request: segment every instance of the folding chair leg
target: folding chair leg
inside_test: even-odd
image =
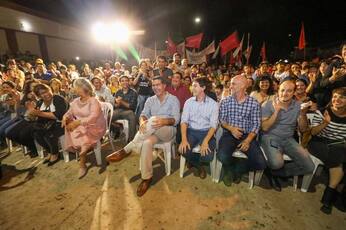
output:
[[[109,142],[110,142],[112,150],[115,151],[114,143],[113,142],[113,138],[112,138],[110,133],[108,133]]]
[[[44,154],[43,147],[39,145],[36,141],[34,141],[38,154],[40,157],[40,158],[44,158]]]
[[[249,174],[249,189],[252,189],[254,185],[254,181],[255,173],[254,171],[250,171]]]
[[[258,170],[257,172],[256,170],[254,183],[257,187],[259,185],[264,171],[262,170]]]
[[[102,165],[102,161],[101,150],[101,143],[102,142],[98,141],[96,147],[94,148],[95,158],[96,156],[96,161],[98,166]]]
[[[165,146],[164,152],[165,164],[166,175],[169,176],[171,173],[171,146]]]
[[[214,182],[219,183],[219,182],[221,175],[222,167],[222,163],[218,160],[216,160],[214,175],[214,177],[215,175]]]
[[[319,165],[316,165],[315,163],[315,167],[313,173],[311,174],[304,175],[303,177],[301,189],[302,192],[307,192],[310,186],[312,179],[316,172]]]
[[[184,158],[181,154],[180,159],[180,167],[179,174],[182,179],[184,176],[185,167],[186,161],[185,156]]]
[[[6,141],[8,148],[9,153],[11,153],[13,151],[13,147],[12,140],[11,140],[7,138],[6,137]]]
[[[294,191],[296,191],[298,186],[298,176],[294,176],[293,183]]]

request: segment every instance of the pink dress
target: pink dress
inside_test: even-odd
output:
[[[77,98],[70,103],[70,109],[66,112],[65,116],[73,120],[80,120],[81,124],[74,131],[70,132],[65,129],[65,150],[73,152],[79,150],[84,151],[95,145],[104,135],[106,130],[106,121],[102,112],[101,104],[95,97],[91,97],[85,102],[81,102],[80,98]]]

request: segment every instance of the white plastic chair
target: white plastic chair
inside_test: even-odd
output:
[[[121,123],[123,127],[123,131],[125,134],[125,138],[126,138],[125,140],[126,144],[129,140],[129,124],[128,120],[124,120],[126,119],[122,120],[116,120],[116,122]]]
[[[175,136],[173,139],[167,142],[162,143],[158,143],[153,146],[153,149],[162,149],[164,154],[164,159],[163,159],[158,155],[159,158],[164,162],[165,166],[165,171],[167,176],[169,176],[171,173],[171,164],[172,154],[175,155]],[[141,162],[140,160],[139,169],[140,171],[141,169]]]
[[[251,190],[254,186],[259,184],[263,174],[263,170],[257,170],[256,172],[254,171],[249,171],[249,187]],[[214,182],[218,183],[221,176],[222,167],[222,163],[218,160],[216,159],[215,169],[214,176]],[[240,151],[235,151],[234,153],[233,151],[232,157],[239,158],[247,159],[247,155]]]
[[[293,185],[294,191],[296,191],[298,186],[298,176],[294,176],[293,179]],[[284,154],[283,153],[283,157],[284,161],[292,161],[292,160],[288,155]]]
[[[322,161],[316,157],[310,154],[310,157],[314,164],[314,169],[312,174],[308,174],[303,176],[303,179],[301,187],[301,191],[303,192],[307,192],[310,186],[312,179],[315,174],[320,174],[317,170],[319,166],[320,166],[324,165]],[[312,125],[314,117],[317,114],[315,113],[308,113],[307,116],[308,121],[310,126]],[[318,111],[319,115],[324,116],[319,112],[321,111]]]
[[[11,140],[7,138],[6,139],[6,143],[8,147],[8,151],[10,154],[13,150],[13,145],[12,140]]]
[[[180,167],[179,174],[182,179],[184,176],[185,167],[186,161],[185,157],[181,155],[180,160]],[[215,160],[216,162],[216,153],[214,150],[214,155],[213,159],[210,163],[210,167],[211,177],[214,182]],[[192,149],[192,152],[196,153],[200,153],[200,144]]]
[[[302,184],[301,187],[301,191],[303,192],[307,192],[311,183],[312,179],[315,174],[321,174],[317,172],[318,167],[324,165],[322,161],[316,157],[312,155],[310,155],[310,157],[314,164],[314,169],[312,174],[308,174],[303,176]]]
[[[60,136],[59,139],[60,151],[62,154],[65,162],[69,162],[69,153],[63,149],[65,149],[65,144],[64,146],[65,139],[64,135]],[[44,158],[44,150],[42,146],[38,143],[35,141],[34,140],[36,148],[39,156],[40,158]]]
[[[106,121],[106,131],[105,136],[107,135],[113,151],[115,151],[115,148],[113,142],[113,138],[111,137],[110,128],[112,120],[113,114],[113,105],[110,103],[106,102],[102,102],[101,104],[101,108]]]
[[[106,131],[105,136],[107,135],[108,138],[113,150],[115,150],[112,137],[111,137],[110,133],[110,129],[111,121],[113,114],[113,107],[111,103],[106,102],[102,102],[101,105],[101,109],[103,114],[106,121]],[[101,145],[101,141],[100,139],[97,143],[95,148],[94,149],[95,156],[97,164],[98,165],[102,165]],[[69,162],[69,153],[65,151],[63,152],[64,160],[65,162]],[[62,136],[60,142],[63,147],[64,145],[64,136]],[[76,153],[76,159],[78,159],[78,153]]]

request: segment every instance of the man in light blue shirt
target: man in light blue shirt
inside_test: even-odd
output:
[[[179,122],[180,118],[180,107],[179,100],[174,96],[170,94],[166,91],[166,84],[163,77],[154,77],[152,81],[152,87],[155,95],[147,99],[140,117],[139,124],[140,125],[139,130],[132,141],[122,149],[111,154],[106,158],[108,162],[118,162],[130,155],[131,151],[136,148],[140,149],[141,173],[142,181],[137,190],[137,196],[142,196],[150,187],[153,175],[153,169],[152,165],[153,157],[153,148],[156,143],[161,142],[169,142],[176,134],[176,126]]]
[[[206,178],[206,173],[204,169],[201,165],[201,162],[208,162],[212,161],[216,144],[214,136],[218,123],[218,103],[206,95],[205,91],[209,83],[207,78],[203,77],[194,80],[192,86],[192,91],[194,96],[187,100],[184,105],[181,121],[181,130],[182,142],[180,143],[179,150],[186,159],[190,166],[197,168],[199,177],[202,179]],[[199,153],[193,152],[193,150],[196,146],[200,146]]]

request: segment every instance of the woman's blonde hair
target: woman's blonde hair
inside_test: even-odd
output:
[[[79,78],[75,80],[73,84],[74,88],[79,87],[86,91],[90,96],[95,96],[95,91],[94,87],[91,82],[87,79],[83,78]]]

